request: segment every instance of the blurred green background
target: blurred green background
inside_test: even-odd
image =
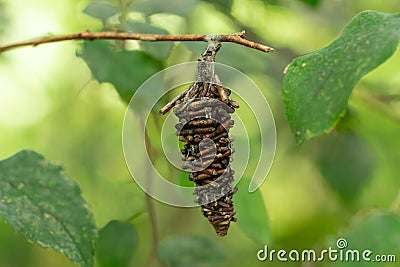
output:
[[[351,0],[320,1],[278,0],[235,0],[231,1],[186,1],[184,12],[156,14],[149,16],[149,23],[163,28],[172,33],[212,33],[225,34],[246,30],[246,38],[273,46],[277,52],[266,54],[233,44],[224,44],[217,57],[217,61],[239,69],[255,81],[268,100],[276,121],[278,142],[275,160],[270,173],[260,189],[268,212],[271,238],[262,243],[252,240],[233,223],[227,238],[218,238],[198,208],[191,209],[177,208],[154,202],[161,239],[192,235],[208,237],[222,252],[219,264],[203,266],[282,266],[286,264],[275,262],[258,262],[255,253],[267,243],[275,249],[298,249],[322,247],[334,237],[344,233],[367,214],[380,209],[392,209],[398,212],[396,201],[400,186],[398,163],[400,158],[400,77],[399,72],[400,56],[398,52],[384,64],[366,76],[355,88],[350,101],[348,114],[333,132],[297,147],[287,122],[281,96],[281,83],[285,66],[295,57],[321,48],[333,41],[352,17],[364,10],[374,10],[387,13],[399,12],[399,0]],[[62,163],[67,173],[80,183],[84,196],[92,206],[99,229],[112,219],[126,220],[131,216],[146,209],[144,194],[132,180],[123,157],[121,132],[126,106],[111,84],[95,82],[84,61],[75,54],[81,42],[63,42],[31,48],[17,49],[0,55],[0,159],[5,158],[24,148],[32,149]],[[0,40],[1,44],[40,36],[100,29],[103,23],[82,13],[89,1],[67,0],[51,1],[47,0],[15,1],[0,0]],[[76,266],[63,255],[28,243],[8,225],[0,219],[0,267],[35,266]],[[133,220],[139,240],[131,266],[144,266],[151,249],[151,227],[146,213]],[[163,61],[164,66],[195,60],[205,47],[204,43],[175,44],[169,57]],[[143,16],[134,12],[133,19],[143,22]],[[301,263],[286,263],[291,266],[302,266]],[[162,7],[169,1],[159,1]],[[151,266],[159,266],[154,260]],[[304,266],[326,266],[317,264]],[[132,68],[142,68],[133,64]]]

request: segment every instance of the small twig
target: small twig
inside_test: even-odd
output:
[[[28,41],[19,42],[11,44],[0,46],[0,52],[3,52],[17,48],[28,46],[36,46],[47,43],[51,43],[72,40],[95,40],[102,39],[125,40],[137,40],[154,42],[161,41],[203,41],[208,42],[210,41],[227,42],[235,43],[265,52],[270,52],[274,50],[273,48],[260,44],[244,39],[244,31],[232,34],[222,35],[210,34],[206,35],[202,34],[142,34],[119,32],[92,32],[88,30],[80,33],[44,37]]]
[[[160,114],[163,115],[167,113],[170,109],[174,107],[177,103],[179,101],[183,98],[184,98],[188,91],[189,91],[190,87],[178,95],[172,100],[168,103],[160,110],[159,111]]]
[[[244,38],[245,31],[240,32],[235,34],[223,35],[219,36],[222,38],[218,39],[219,42],[230,42],[239,44],[258,50],[265,52],[270,52],[274,51],[274,49],[270,47],[244,39]]]

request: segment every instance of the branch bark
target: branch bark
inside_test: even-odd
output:
[[[32,46],[34,47],[42,44],[58,42],[70,40],[96,40],[101,39],[124,40],[137,40],[153,42],[164,41],[201,41],[208,42],[212,41],[219,42],[229,42],[234,43],[265,52],[272,52],[274,49],[268,46],[250,41],[244,38],[245,31],[226,35],[208,34],[142,34],[119,32],[92,32],[88,30],[80,33],[52,36],[50,36],[39,38],[33,40],[14,43],[0,46],[0,53],[3,52],[14,49],[27,46]]]

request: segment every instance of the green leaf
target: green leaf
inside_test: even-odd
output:
[[[247,236],[259,243],[264,244],[270,241],[270,234],[268,217],[266,209],[262,195],[259,189],[251,193],[248,191],[250,180],[248,179],[243,179],[237,184],[239,191],[234,196],[233,201],[234,199],[235,209],[237,212],[236,216],[238,219],[237,224]]]
[[[132,96],[142,83],[148,78],[162,69],[162,65],[161,63],[142,51],[135,50],[131,51],[122,50],[118,51],[114,50],[107,41],[100,41],[92,42],[84,42],[82,50],[78,55],[83,58],[91,71],[94,78],[99,82],[108,82],[114,85],[122,99],[128,104]]]
[[[99,238],[98,243],[97,256],[99,264],[103,267],[122,267],[129,266],[129,262],[132,260],[133,253],[136,248],[138,241],[138,236],[137,232],[135,228],[131,223],[126,222],[114,221],[109,222],[106,226],[99,231]]]
[[[324,177],[330,186],[346,201],[352,201],[356,199],[364,187],[368,185],[373,173],[375,162],[375,154],[367,142],[355,133],[347,130],[345,131],[336,132],[317,141],[316,147],[318,150],[316,154],[316,161]]]
[[[24,150],[0,162],[0,214],[15,230],[23,235],[27,240],[38,243],[44,247],[50,247],[67,255],[69,259],[84,266],[93,266],[94,245],[97,237],[96,227],[93,215],[86,201],[82,198],[79,186],[69,177],[65,174],[60,166],[52,164],[41,155],[33,151]]]
[[[199,1],[197,0],[171,0],[167,1],[149,0],[141,0],[143,1],[138,1],[134,3],[131,7],[132,11],[136,11],[141,12],[148,16],[158,13],[169,13],[178,15],[182,16],[186,16],[194,10]]]
[[[390,213],[382,213],[375,214],[363,219],[360,223],[356,225],[344,236],[340,236],[337,238],[344,238],[347,242],[347,247],[342,250],[346,256],[346,250],[358,250],[360,253],[360,258],[362,258],[362,253],[364,250],[368,250],[372,251],[371,259],[375,259],[375,255],[394,255],[398,258],[400,255],[399,251],[400,247],[400,233],[399,229],[400,225],[400,216]],[[383,263],[360,261],[363,263],[357,262],[351,262],[342,261],[336,262],[333,266],[347,267],[348,266],[379,266]],[[335,245],[331,246],[336,249]]]
[[[288,121],[298,143],[322,134],[331,130],[346,111],[347,103],[352,90],[362,77],[385,61],[395,52],[399,42],[400,28],[400,14],[392,15],[384,14],[372,11],[365,11],[356,16],[346,27],[340,37],[328,46],[318,51],[296,58],[288,67],[283,83],[283,97],[285,104]]]
[[[119,13],[120,12],[119,8],[115,5],[110,3],[100,2],[90,2],[85,8],[82,12],[94,18],[96,18],[102,20],[109,18]]]
[[[189,266],[193,267],[212,266],[218,266],[218,263],[224,258],[224,254],[221,248],[211,240],[207,238],[198,236],[183,236],[181,237],[171,237],[162,241],[158,249],[158,254],[160,259],[172,267],[185,267]]]
[[[159,60],[165,60],[169,55],[173,46],[173,42],[159,42],[155,43],[149,42],[141,42],[140,44],[142,49],[151,55],[155,58]],[[151,25],[147,23],[133,22],[129,22],[124,25],[124,29],[129,32],[138,33],[142,33],[163,34],[168,34],[169,32],[162,28]]]

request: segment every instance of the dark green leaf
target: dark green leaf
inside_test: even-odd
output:
[[[50,247],[66,255],[73,261],[85,266],[93,266],[94,245],[97,234],[94,218],[86,201],[82,198],[79,186],[63,172],[62,168],[47,161],[43,156],[32,151],[24,150],[7,159],[0,162],[0,215],[18,232],[25,236],[27,240],[38,243],[44,247]]]
[[[252,193],[248,192],[249,184],[250,181],[247,179],[242,179],[238,184],[239,191],[234,196],[233,201],[234,199],[235,208],[237,212],[236,216],[238,219],[237,224],[243,231],[247,235],[252,239],[262,244],[270,241],[270,234],[268,217],[266,209],[262,195],[258,189]]]
[[[97,254],[98,261],[101,267],[124,267],[128,266],[138,242],[138,236],[136,230],[132,224],[127,222],[114,221],[110,221],[106,226],[99,231],[99,236]]]
[[[400,217],[397,215],[389,213],[378,213],[380,214],[375,214],[364,219],[360,223],[356,225],[344,236],[340,236],[337,238],[344,238],[347,242],[347,247],[342,251],[351,250],[356,250],[360,251],[360,256],[364,250],[368,250],[372,251],[371,259],[375,259],[375,255],[396,255],[398,259],[400,255],[399,251],[400,247]],[[363,263],[357,262],[351,262],[342,261],[334,263],[334,266],[346,267],[349,266],[379,266],[383,263],[360,261]],[[336,249],[335,245],[331,246]]]
[[[166,59],[169,55],[173,46],[173,42],[159,42],[155,43],[151,42],[141,42],[142,49],[157,59],[162,60]],[[168,34],[169,32],[162,28],[151,25],[147,23],[132,22],[128,22],[124,27],[125,31],[136,33],[141,33],[164,34]]]
[[[218,266],[218,263],[223,259],[224,255],[223,250],[211,240],[207,238],[198,236],[186,236],[182,237],[173,237],[163,240],[160,245],[158,250],[158,254],[161,260],[173,267],[185,267],[189,266],[193,267],[212,266]]]
[[[295,59],[288,67],[283,83],[283,96],[286,108],[286,114],[298,144],[306,140],[329,131],[333,128],[345,111],[349,97],[353,88],[362,77],[385,61],[395,52],[399,42],[400,28],[400,14],[391,15],[370,11],[365,11],[356,16],[346,27],[340,37],[328,46],[320,50]]]
[[[178,15],[182,16],[186,16],[194,10],[199,1],[197,0],[171,0],[167,1],[149,0],[144,0],[136,2],[132,5],[132,10],[141,12],[148,16],[157,13],[169,13]]]
[[[128,103],[134,93],[145,80],[162,69],[162,64],[142,51],[128,51],[124,50],[118,51],[114,50],[107,41],[98,41],[94,42],[85,42],[81,52],[77,55],[83,58],[90,69],[94,78],[101,83],[102,82],[108,82],[114,85],[119,94],[124,101]]]
[[[300,0],[300,1],[313,7],[317,7],[320,3],[322,1],[318,0]]]
[[[346,201],[351,201],[357,198],[357,197],[364,187],[368,185],[368,181],[372,178],[371,175],[374,169],[374,165],[375,161],[374,152],[366,141],[353,132],[347,131],[339,131],[341,132],[336,132],[318,141],[316,146],[319,151],[318,151],[316,160],[323,176],[332,188]]]
[[[85,8],[82,12],[92,17],[102,20],[109,18],[119,13],[119,8],[115,5],[110,3],[100,2],[90,2]]]

